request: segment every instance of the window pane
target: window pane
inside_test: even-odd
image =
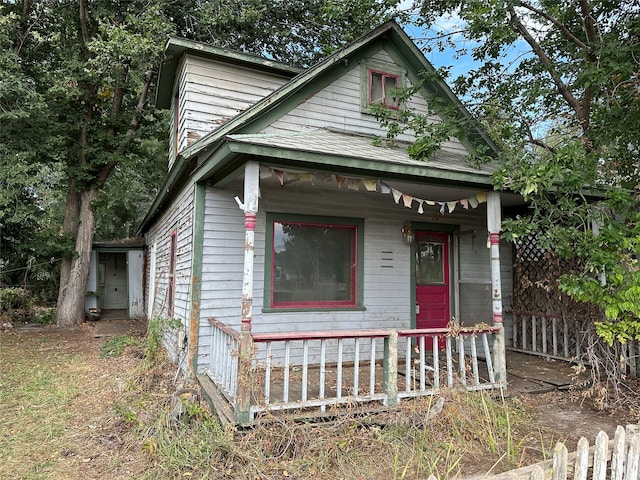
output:
[[[418,285],[439,284],[444,284],[444,261],[443,250],[444,246],[442,242],[428,241],[420,241],[416,243],[416,281]]]
[[[384,102],[383,83],[383,77],[381,73],[371,72],[370,98],[370,103]]]
[[[392,106],[397,106],[398,102],[397,103],[397,98],[395,95],[395,91],[397,87],[397,77],[393,76],[385,76],[384,81],[385,79],[385,104]]]
[[[321,225],[279,222],[274,222],[272,289],[272,306],[354,305],[355,301],[355,274],[356,270],[355,249],[356,227],[349,225]]]

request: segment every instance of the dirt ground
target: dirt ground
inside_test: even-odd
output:
[[[127,428],[117,411],[118,399],[128,387],[125,379],[138,360],[129,356],[113,358],[100,358],[100,348],[109,337],[105,336],[96,337],[94,327],[84,324],[76,329],[61,329],[54,327],[26,327],[0,333],[0,367],[7,362],[25,361],[25,368],[37,370],[38,365],[28,365],[29,352],[37,351],[44,354],[50,364],[64,372],[70,358],[82,359],[67,373],[78,389],[70,396],[70,412],[59,432],[46,440],[57,444],[52,458],[41,458],[42,451],[37,444],[42,441],[34,426],[34,431],[23,431],[17,419],[21,416],[19,400],[0,410],[0,478],[61,478],[106,479],[139,478],[150,465],[149,457],[140,446],[133,448],[123,441],[123,433]],[[541,431],[556,441],[565,441],[569,450],[573,451],[580,436],[584,436],[592,442],[598,432],[602,429],[612,436],[616,426],[638,422],[625,414],[612,416],[594,410],[589,403],[566,389],[567,379],[570,372],[562,362],[546,362],[524,355],[516,356],[509,361],[510,386],[508,395],[519,399],[536,420]],[[23,435],[33,435],[34,443],[21,451],[11,450],[11,440]],[[28,407],[34,424],[44,425],[57,419],[47,417],[44,407],[40,418],[37,404]],[[156,395],[170,397],[175,387],[170,380],[177,372],[170,369],[169,376],[156,390]],[[24,471],[24,464],[34,462],[33,474],[12,476],[12,471]],[[0,399],[3,388],[18,380],[5,377],[0,369]],[[26,358],[6,358],[4,351],[16,351],[16,345]],[[48,476],[48,472],[57,472],[55,476]]]

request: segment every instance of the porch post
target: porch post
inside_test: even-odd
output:
[[[384,338],[383,380],[383,388],[387,396],[387,406],[396,406],[398,402],[397,373],[398,355],[398,332],[394,330],[389,333],[389,336]]]
[[[503,322],[503,317],[500,266],[500,250],[501,212],[501,204],[499,192],[489,192],[487,195],[487,226],[489,230],[492,291],[492,307],[493,325],[500,328],[493,345],[494,364],[498,381],[506,388],[507,384],[506,373],[506,360],[505,337]]]
[[[250,161],[245,164],[244,185],[244,204],[236,196],[236,201],[245,214],[245,245],[241,313],[241,325],[239,343],[239,365],[236,404],[236,420],[240,423],[250,421],[251,392],[253,383],[252,376],[253,341],[251,331],[253,295],[254,257],[254,243],[256,220],[256,214],[258,210],[259,182],[259,162]]]

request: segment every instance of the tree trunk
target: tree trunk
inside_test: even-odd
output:
[[[71,235],[75,236],[77,233],[79,220],[80,198],[79,192],[75,189],[75,182],[71,181],[68,187],[66,200],[65,213],[63,224],[63,233],[65,237]],[[72,256],[64,255],[61,260],[61,264],[59,290],[57,305],[61,304],[67,290],[67,284],[69,280],[69,276],[71,271]]]
[[[97,195],[97,188],[93,187],[79,193],[79,220],[77,228],[76,245],[76,256],[72,259],[67,281],[57,307],[56,321],[59,326],[73,326],[79,324],[84,318],[85,295],[89,272],[91,254],[95,223],[95,213],[92,204]],[[61,277],[61,290],[63,280]]]

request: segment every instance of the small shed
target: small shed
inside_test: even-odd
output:
[[[129,238],[127,239],[98,242],[93,243],[90,268],[85,305],[85,312],[99,310],[103,315],[109,313],[110,317],[137,318],[144,316],[144,273],[145,254],[144,249],[145,243],[144,238]]]

